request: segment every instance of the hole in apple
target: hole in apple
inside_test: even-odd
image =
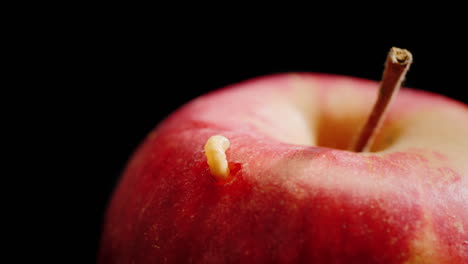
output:
[[[237,162],[229,162],[230,176],[235,176],[239,173],[242,168],[242,164]]]
[[[228,162],[229,169],[230,171],[229,175],[226,179],[222,180],[219,179],[214,177],[210,174],[213,180],[219,184],[222,185],[230,184],[231,183],[235,180],[236,180],[240,173],[241,173],[242,165],[241,163],[235,162]]]

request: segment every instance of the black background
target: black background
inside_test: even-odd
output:
[[[192,19],[180,25],[150,24],[132,15],[132,19],[106,20],[89,26],[73,25],[60,41],[54,68],[60,77],[54,85],[61,88],[55,113],[63,125],[57,134],[67,134],[65,138],[56,139],[72,154],[65,166],[71,175],[54,183],[70,200],[55,203],[62,208],[66,203],[67,214],[56,220],[64,230],[74,228],[74,239],[84,241],[79,248],[70,250],[92,262],[97,252],[104,212],[112,191],[127,160],[146,134],[167,115],[196,96],[224,86],[257,76],[282,72],[322,72],[349,75],[376,80],[380,78],[387,51],[393,46],[409,49],[413,53],[414,61],[405,85],[442,94],[467,103],[465,79],[466,41],[460,32],[451,33],[443,28],[427,30],[424,26],[405,30],[379,30],[356,27],[344,28],[343,24],[339,28],[315,26],[304,27],[305,23],[285,26],[268,24],[243,26],[218,24],[217,19],[201,24]],[[69,232],[61,238],[69,240]],[[60,114],[60,109],[67,110]]]

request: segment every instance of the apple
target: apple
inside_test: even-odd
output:
[[[353,77],[308,73],[288,73],[261,77],[235,84],[196,98],[172,114],[151,132],[129,162],[112,197],[103,227],[98,263],[278,263],[468,263],[468,107],[464,104],[439,95],[403,87],[389,106],[379,129],[373,132],[373,141],[365,152],[349,150],[372,110],[380,83]]]

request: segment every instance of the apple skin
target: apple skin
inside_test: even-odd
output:
[[[100,264],[115,263],[468,263],[468,108],[463,104],[438,95],[404,88],[399,93],[390,107],[387,117],[370,153],[356,153],[343,150],[352,140],[370,111],[377,94],[378,82],[355,78],[320,74],[297,73],[266,76],[227,87],[195,99],[171,115],[150,134],[132,157],[114,193],[106,215],[98,260]],[[231,173],[227,181],[218,181],[210,174],[203,147],[209,137],[218,134],[227,137],[232,144],[226,153]]]

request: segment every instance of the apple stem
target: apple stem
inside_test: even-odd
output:
[[[407,72],[412,62],[412,54],[407,50],[394,47],[389,51],[386,61],[385,68],[379,90],[377,100],[365,124],[360,132],[357,140],[352,149],[356,152],[365,152],[369,151],[372,145],[374,138],[382,123],[387,109],[394,96],[400,88]]]

